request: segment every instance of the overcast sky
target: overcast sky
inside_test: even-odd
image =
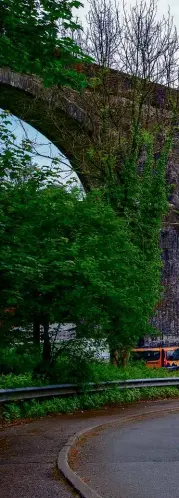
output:
[[[170,0],[170,3],[166,0],[158,0],[158,16],[161,17],[167,14],[168,8],[170,6],[171,13],[174,17],[174,23],[177,27],[179,33],[179,0]],[[38,149],[40,153],[45,154],[43,155],[49,154],[49,141],[45,137],[38,133],[32,127],[25,123],[24,122],[24,126],[27,132],[29,139],[33,140],[35,137],[39,144],[43,144],[45,145],[40,145]],[[80,7],[79,9],[74,9],[74,17],[78,16],[84,27],[86,22],[85,17],[89,10],[89,4],[88,0],[83,0],[84,8]],[[13,128],[15,133],[19,140],[21,140],[23,133],[22,127],[18,123],[18,121],[14,119],[13,122]],[[36,160],[40,165],[45,164],[49,164],[49,160],[44,158],[37,157]],[[135,5],[137,0],[125,0],[126,7],[130,8],[130,5]],[[59,151],[56,147],[52,145],[51,148],[51,152],[53,156],[59,155]],[[64,183],[65,181],[66,173],[64,173]],[[122,2],[119,2],[119,5],[122,4]],[[69,175],[66,179],[69,180]],[[64,160],[64,156],[62,159]]]
[[[162,17],[162,15],[167,13],[168,9],[168,7],[170,7],[171,13],[174,17],[174,21],[179,31],[179,0],[173,0],[167,1],[169,0],[159,0],[158,3],[158,13],[159,17]],[[89,4],[88,0],[80,0],[84,7],[80,7],[79,9],[74,9],[74,13],[75,15],[77,14],[80,19],[81,19],[83,24],[85,23],[85,17],[86,15],[89,10]],[[136,4],[136,0],[125,0],[125,4],[127,8],[131,8],[130,7],[131,4],[132,6]],[[124,2],[116,0],[118,1],[115,2],[120,5]],[[147,4],[149,3],[148,0],[147,0]]]

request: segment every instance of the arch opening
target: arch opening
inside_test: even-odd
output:
[[[12,123],[7,126],[9,130],[16,138],[13,140],[12,147],[22,147],[24,141],[31,146],[31,152],[28,153],[32,160],[32,164],[37,164],[38,167],[47,170],[53,171],[53,182],[58,183],[65,184],[70,186],[75,184],[81,187],[81,183],[77,175],[74,171],[69,161],[61,152],[57,147],[43,135],[33,127],[13,114],[9,114],[9,121]],[[4,110],[0,109],[0,117],[2,112]]]
[[[85,169],[85,151],[87,151],[91,143],[89,134],[84,122],[84,111],[79,107],[77,94],[66,89],[58,89],[57,87],[49,89],[45,89],[40,81],[34,77],[15,73],[6,68],[0,70],[0,108],[11,111],[9,112],[30,125],[43,135],[67,158],[82,184],[86,190],[89,186],[89,177],[84,173]]]

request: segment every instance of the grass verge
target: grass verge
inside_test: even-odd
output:
[[[88,366],[88,375],[85,382],[96,382],[131,379],[144,378],[149,378],[175,376],[179,376],[179,371],[168,372],[165,368],[156,369],[152,368],[148,368],[142,364],[137,364],[129,365],[125,368],[117,368],[114,366],[101,362],[91,362]],[[79,382],[79,378],[77,379],[69,372],[67,367],[63,365],[64,368],[57,372],[55,381],[48,379],[45,380],[40,378],[35,379],[30,372],[18,374],[11,373],[7,375],[0,375],[0,389],[12,389],[14,388],[39,386],[52,383],[71,383]]]
[[[174,387],[157,388],[151,387],[149,388],[145,388],[129,390],[128,389],[120,391],[116,388],[106,390],[101,393],[90,394],[86,393],[80,396],[75,396],[72,398],[54,398],[47,400],[39,401],[35,400],[4,404],[2,408],[1,416],[3,421],[8,422],[23,418],[36,418],[52,414],[73,413],[81,410],[90,409],[97,409],[111,405],[131,403],[145,400],[149,400],[173,398],[179,398],[179,390]]]

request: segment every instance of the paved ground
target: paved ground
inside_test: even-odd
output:
[[[0,468],[0,480],[1,498],[71,498],[77,496],[73,491],[61,477],[56,468],[56,463],[59,450],[63,447],[69,437],[84,428],[87,428],[98,423],[124,419],[126,415],[139,414],[145,412],[156,410],[160,413],[167,408],[179,409],[179,401],[171,402],[163,402],[140,404],[132,407],[118,408],[94,412],[87,412],[76,415],[58,416],[4,429],[0,433],[0,451],[1,455]],[[134,429],[130,437],[139,442],[143,437],[142,426],[139,421],[139,426],[134,425]],[[170,443],[170,445],[173,449],[173,460],[179,459],[176,444],[176,433]],[[107,455],[111,458],[110,452],[112,448],[111,436],[108,441],[109,443],[109,448],[105,450]],[[83,477],[87,478],[88,466],[84,460]],[[116,456],[117,446],[114,445],[112,452],[112,459],[115,460]],[[123,448],[130,450],[130,439],[127,447],[123,438]],[[176,427],[177,417],[172,415],[172,422]],[[97,471],[101,470],[101,460],[97,462]],[[96,458],[100,455],[95,445]],[[135,460],[133,463],[133,476],[135,473]],[[175,461],[172,467],[179,470]],[[90,472],[93,472],[94,466],[90,465]],[[121,437],[121,433],[117,432],[116,438]],[[151,454],[151,462],[155,471],[155,464],[152,463],[152,452]],[[163,454],[163,445],[161,448],[161,459]],[[161,440],[163,440],[164,435],[160,432]],[[116,496],[107,494],[107,498]],[[170,431],[168,427],[167,432],[169,438]],[[113,472],[112,465],[108,471]],[[123,487],[127,484],[123,479]],[[127,435],[126,428],[123,436]],[[93,443],[98,445],[94,438]],[[162,493],[162,498],[167,495]],[[144,493],[141,494],[142,498],[144,498]],[[101,473],[105,474],[103,468]],[[172,498],[179,495],[175,495],[173,494]],[[154,498],[151,494],[149,498]],[[144,477],[142,482],[144,486]],[[125,495],[126,498],[131,495]],[[115,495],[119,498],[119,494]],[[115,437],[113,441],[115,444]],[[177,435],[179,430],[178,426]]]
[[[81,477],[85,479],[89,486],[96,490],[103,498],[179,498],[179,411],[168,414],[160,414],[139,420],[135,421],[113,423],[112,426],[99,431],[84,441],[81,441],[77,447],[78,452],[72,464],[73,468]]]

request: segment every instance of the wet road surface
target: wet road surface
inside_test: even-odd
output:
[[[86,482],[104,498],[179,498],[179,411],[168,414],[160,414],[139,420],[125,423],[113,423],[112,426],[99,431],[89,436],[87,440],[81,442],[77,447],[79,452],[73,466],[74,470],[82,477],[86,479]]]
[[[122,421],[126,416],[155,411],[159,413],[168,408],[179,409],[179,401],[141,403],[137,405],[115,408],[93,412],[85,412],[80,414],[51,417],[16,426],[5,428],[0,432],[0,482],[1,498],[72,498],[77,495],[60,475],[56,468],[56,464],[59,450],[64,446],[70,436],[81,430],[98,424],[116,420]],[[87,461],[84,457],[82,475],[86,478],[89,471],[95,488],[97,479],[98,490],[103,480],[110,490],[110,480],[106,477],[108,471],[113,481],[112,471],[117,475],[120,470],[123,477],[122,485],[123,489],[129,484],[128,490],[131,485],[127,470],[129,465],[135,480],[136,472],[140,471],[139,465],[143,465],[142,469],[145,473],[142,478],[139,472],[141,484],[140,497],[145,498],[143,493],[146,477],[153,471],[156,477],[156,466],[162,465],[162,472],[166,473],[167,462],[169,461],[170,469],[173,468],[171,481],[176,482],[174,473],[179,471],[178,463],[179,457],[177,449],[177,443],[179,435],[179,419],[177,415],[171,415],[168,420],[165,416],[162,423],[169,420],[169,426],[164,427],[168,440],[171,435],[171,424],[174,425],[173,437],[170,443],[171,451],[163,442],[163,435],[161,429],[158,438],[160,442],[160,453],[153,454],[152,443],[148,460],[144,461],[145,445],[143,445],[142,462],[139,461],[141,448],[140,444],[143,440],[144,429],[143,423],[134,424],[128,443],[124,442],[128,429],[124,428],[122,433],[117,429],[116,436],[111,434],[108,439],[108,432],[103,431],[101,442],[98,449],[99,440],[93,438],[94,449],[90,447],[87,450]],[[113,489],[111,494],[102,494],[107,498],[119,496],[118,483]],[[162,459],[157,464],[152,460],[157,454]],[[175,487],[173,483],[171,498],[176,497]],[[121,462],[124,449],[125,451],[125,463]],[[172,460],[164,461],[168,454]],[[150,420],[147,424],[147,432],[150,428]],[[124,498],[131,497],[128,491]],[[160,496],[166,497],[164,490]],[[90,455],[93,450],[93,461]],[[133,459],[128,457],[133,454]],[[155,433],[157,437],[158,428]],[[108,466],[108,456],[110,461]],[[150,498],[154,497],[150,493]]]

